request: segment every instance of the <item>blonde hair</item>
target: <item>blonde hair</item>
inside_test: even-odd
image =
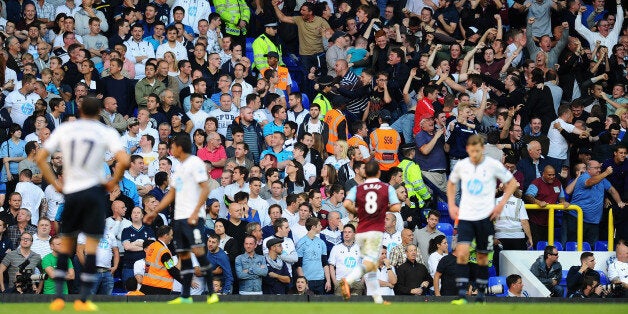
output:
[[[339,159],[345,159],[347,158],[348,146],[347,142],[343,140],[338,140],[337,142],[336,140],[336,145],[340,146],[342,148],[340,152],[339,153]]]

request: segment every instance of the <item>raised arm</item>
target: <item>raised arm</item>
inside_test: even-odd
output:
[[[295,22],[294,18],[290,16],[287,16],[278,8],[279,0],[273,0],[272,3],[274,9],[277,16],[279,20],[280,21],[284,23],[295,24]]]

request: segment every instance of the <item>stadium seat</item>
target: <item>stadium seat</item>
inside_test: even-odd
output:
[[[539,241],[537,244],[536,249],[540,251],[544,250],[545,248],[548,244],[548,242],[546,241]]]
[[[437,204],[437,208],[440,214],[439,222],[444,223],[448,223],[452,225],[454,225],[454,221],[450,218],[448,210],[448,206],[446,202],[442,202],[440,200]]]
[[[494,296],[500,297],[504,297],[508,295],[508,287],[506,283],[506,277],[502,276],[496,276],[494,277],[489,277],[488,282],[488,286],[490,287],[496,285],[502,285],[503,289],[504,290],[502,294],[497,294]]]
[[[562,277],[560,282],[559,285],[566,287],[567,283],[566,284],[566,280],[569,270],[563,269],[562,272]]]
[[[253,51],[252,45],[256,38],[248,37],[246,39],[246,44],[245,49],[248,51]],[[253,60],[252,58],[251,61]]]
[[[565,247],[565,251],[578,251],[577,248],[577,242],[566,242]],[[582,247],[582,251],[591,251],[591,247],[589,243],[587,242],[583,242]]]
[[[306,93],[301,93],[302,97],[302,104],[304,108],[309,110],[310,106],[310,102],[309,98]]]
[[[291,86],[290,84],[291,88],[291,92],[298,92],[300,91],[298,83],[294,80],[293,79]]]
[[[490,266],[489,269],[489,277],[496,277],[498,275],[496,271],[495,266]]]
[[[437,224],[437,229],[442,232],[447,236],[452,236],[453,234],[453,227],[451,224],[447,223],[442,223],[442,222]]]
[[[608,251],[608,242],[606,241],[597,241],[595,244],[595,251]]]
[[[541,251],[545,249],[545,247],[549,245],[547,241],[538,241],[536,249],[540,251]],[[558,251],[562,251],[563,249],[562,244],[559,242],[555,242],[554,245],[557,249]]]
[[[605,273],[601,270],[597,270],[600,276],[600,282],[598,282],[602,285],[606,285],[610,283],[610,282],[607,277]]]

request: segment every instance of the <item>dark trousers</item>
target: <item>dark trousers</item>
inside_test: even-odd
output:
[[[539,241],[547,241],[548,239],[548,226],[544,226],[534,223],[531,221],[529,221],[530,228],[532,236],[533,243],[535,247]]]
[[[325,56],[325,53],[319,53],[321,54],[307,55],[301,55],[301,65],[304,77],[302,87],[301,85],[302,92],[306,93],[309,97],[313,100],[315,96],[315,92],[313,88],[315,82],[311,80],[307,77],[310,72],[311,68],[315,68],[317,72],[324,76],[327,74],[327,68]]]

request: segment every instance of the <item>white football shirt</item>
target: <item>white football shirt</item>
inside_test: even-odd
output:
[[[199,201],[199,195],[201,191],[199,183],[209,181],[204,162],[197,156],[190,155],[188,158],[183,161],[177,171],[171,176],[170,187],[176,190],[175,201],[175,208],[174,219],[176,220],[189,218],[194,211]],[[199,214],[203,217],[205,210],[203,204]]]

